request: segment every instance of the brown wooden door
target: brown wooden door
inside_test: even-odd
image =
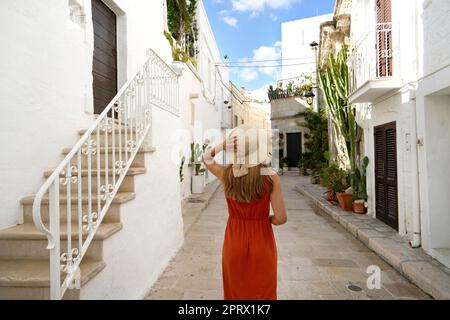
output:
[[[398,199],[397,176],[396,124],[395,122],[382,125],[374,128],[375,150],[375,181],[376,203],[376,217],[398,231]]]
[[[392,54],[392,30],[391,32],[392,24],[392,9],[391,0],[376,0],[376,20],[377,24],[376,31],[377,71],[377,77],[390,77],[393,75],[392,71],[393,67]]]
[[[113,99],[117,92],[117,23],[116,25],[117,18],[113,11],[106,6],[101,0],[92,0],[92,10],[94,30],[94,46],[93,69],[93,82],[94,110],[95,114],[100,114]]]

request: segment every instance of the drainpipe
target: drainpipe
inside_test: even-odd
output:
[[[421,225],[420,214],[421,216],[420,207],[420,198],[419,175],[418,150],[419,144],[417,134],[417,129],[418,125],[417,120],[417,101],[414,96],[413,124],[411,150],[413,154],[412,158],[412,176],[413,206],[412,210],[413,216],[413,236],[410,242],[410,247],[417,248],[421,246]],[[410,93],[411,91],[414,89],[410,89]]]
[[[421,246],[421,219],[420,200],[419,171],[418,148],[420,145],[417,133],[418,124],[417,107],[417,100],[414,93],[413,127],[412,138],[413,140],[411,144],[412,146],[411,151],[413,152],[412,161],[413,201],[413,236],[409,243],[412,248],[417,248]],[[414,13],[414,26],[413,31],[415,35],[415,50],[416,78],[419,74],[419,53],[418,25],[418,12],[417,7],[419,3],[415,2]],[[417,90],[417,83],[415,88],[410,90],[410,92]]]

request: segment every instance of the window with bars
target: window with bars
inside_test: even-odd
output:
[[[377,77],[381,78],[384,77],[391,77],[393,74],[393,65],[392,22],[392,5],[391,0],[376,0],[376,38],[377,72]]]

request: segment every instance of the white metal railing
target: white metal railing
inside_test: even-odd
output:
[[[392,23],[378,23],[367,32],[357,41],[352,46],[349,55],[350,93],[354,92],[368,81],[380,79],[389,79],[394,77],[395,68],[394,63],[397,59],[398,55],[397,49],[398,47],[394,41],[399,41]]]
[[[124,85],[102,113],[72,149],[39,190],[33,204],[33,220],[38,230],[47,236],[50,253],[50,299],[62,299],[67,289],[80,289],[80,264],[131,165],[151,128],[152,122],[152,107],[156,106],[179,116],[178,89],[178,76],[153,50],[149,50],[147,60],[133,78]],[[48,203],[48,226],[43,222],[41,208]],[[60,218],[65,216],[68,222],[60,224]]]

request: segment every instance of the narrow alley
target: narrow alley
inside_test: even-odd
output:
[[[363,244],[330,218],[314,211],[308,200],[293,189],[295,184],[306,178],[296,175],[283,175],[282,179],[284,196],[288,213],[288,223],[280,227],[274,227],[278,250],[278,299],[428,299],[429,297],[397,272]],[[221,271],[221,249],[227,217],[227,208],[220,187],[211,200],[209,205],[186,237],[184,245],[173,259],[149,294],[146,299],[167,299],[171,300],[186,299],[223,299]],[[368,290],[365,283],[370,275],[366,273],[367,267],[373,265],[378,266],[381,270],[381,289]]]

